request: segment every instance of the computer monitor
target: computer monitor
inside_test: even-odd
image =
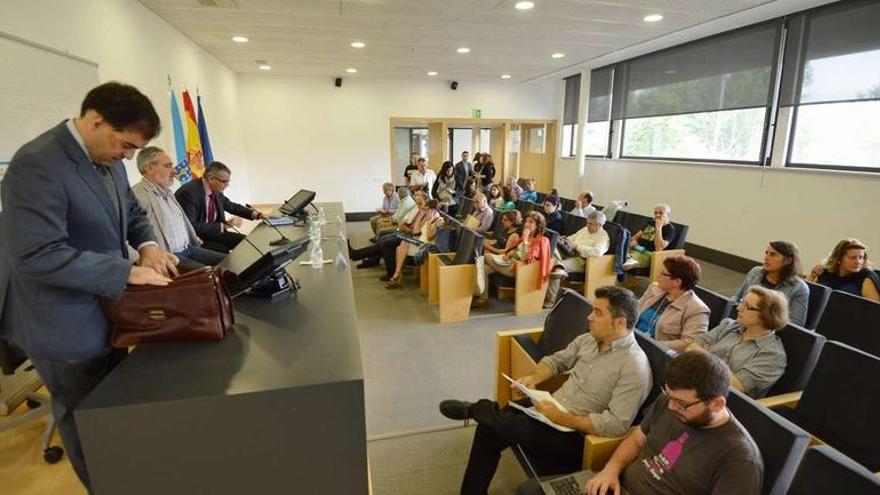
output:
[[[287,265],[304,253],[309,245],[309,238],[305,236],[290,243],[273,249],[265,253],[253,263],[237,275],[230,273],[225,282],[232,298],[250,291],[255,295],[263,297],[274,297],[294,289],[293,283],[284,269]]]
[[[312,191],[304,190],[300,190],[280,207],[279,211],[283,214],[289,216],[299,216],[304,208],[305,208],[314,200],[316,193]]]

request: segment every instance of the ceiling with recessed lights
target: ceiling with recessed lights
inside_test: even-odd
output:
[[[146,6],[238,73],[258,73],[260,62],[266,61],[274,74],[317,76],[339,76],[354,68],[357,77],[426,78],[429,71],[437,71],[437,78],[461,80],[496,80],[504,73],[514,82],[534,78],[672,32],[769,2],[764,0],[533,0],[534,8],[522,10],[515,7],[519,0],[139,0]],[[645,22],[646,16],[662,15],[660,22]],[[233,42],[233,36],[247,37],[247,42]],[[458,53],[458,48],[470,48],[469,53]],[[352,46],[355,41],[366,45],[360,48]],[[557,52],[565,57],[552,58]]]

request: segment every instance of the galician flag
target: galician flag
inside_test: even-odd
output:
[[[182,183],[186,183],[192,178],[190,173],[187,159],[185,142],[180,117],[180,113],[174,92],[170,90],[170,99],[173,135],[174,139],[176,156],[175,173],[177,179]]]
[[[205,164],[201,147],[197,122],[194,107],[187,90],[182,93],[187,128],[186,135],[186,152],[189,168],[193,178],[200,178],[204,171]]]
[[[197,94],[198,118],[198,127],[201,146],[203,153],[204,163],[209,164],[214,161],[213,155],[204,114],[200,96]]]

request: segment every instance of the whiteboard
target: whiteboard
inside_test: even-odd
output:
[[[4,33],[0,31],[0,180],[1,182],[9,161],[18,148],[67,118],[77,115],[82,101],[87,92],[99,83],[96,63]]]
[[[0,32],[0,117],[0,163],[9,161],[17,149],[40,134],[64,120],[78,114],[82,100],[88,91],[99,84],[97,64],[59,51]]]

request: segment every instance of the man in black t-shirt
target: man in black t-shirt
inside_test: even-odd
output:
[[[709,353],[691,351],[680,354],[667,366],[666,384],[661,387],[662,394],[647,410],[643,421],[618,447],[604,469],[587,483],[587,494],[620,493],[621,484],[629,493],[648,494],[682,494],[745,495],[762,493],[763,465],[759,450],[748,433],[726,407],[729,380],[726,366],[720,359]]]

